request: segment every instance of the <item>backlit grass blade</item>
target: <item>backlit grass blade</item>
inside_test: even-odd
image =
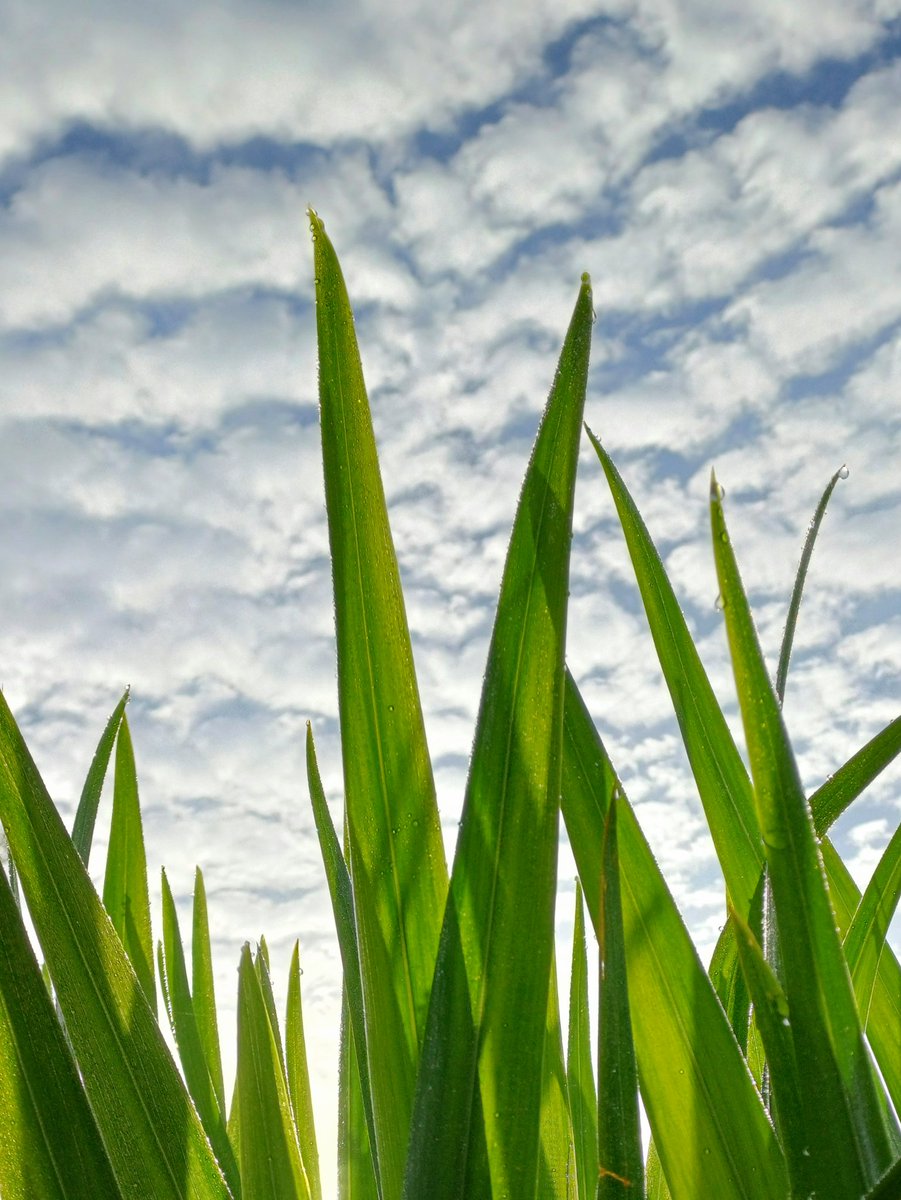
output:
[[[507,556],[483,689],[420,1070],[405,1189],[407,1199],[457,1200],[458,1196],[526,1196],[535,1186],[542,1088],[542,1064],[522,1048],[543,1044],[554,933],[564,653],[573,498],[593,317],[590,280],[584,276],[522,491]]]
[[[620,875],[631,1015],[642,1097],[673,1200],[696,1200],[700,1196],[715,1196],[720,1200],[773,1200],[788,1193],[784,1158],[758,1093],[753,1084],[726,1017],[624,794],[617,824]],[[567,675],[564,729],[563,812],[592,921],[598,925],[604,823],[614,789],[621,786],[571,675]]]
[[[152,1011],[156,1014],[157,1005],[146,859],[133,748],[127,718],[123,713],[117,734],[112,818],[103,889],[103,903],[131,961]]]
[[[206,896],[202,872],[198,866],[195,873],[192,926],[192,979],[191,994],[197,1029],[207,1066],[221,1112],[226,1113],[225,1094],[221,1058]]]
[[[339,701],[351,874],[358,931],[372,1097],[382,1188],[386,1200],[396,1200],[400,1193],[418,1063],[447,889],[444,851],[397,563],[391,535],[351,309],[337,257],[318,216],[310,212],[315,264],[321,431],[336,618]]]
[[[104,781],[116,736],[129,698],[129,689],[125,690],[108,721],[97,747],[84,784],[72,831],[72,839],[84,863],[88,864],[95,823]]]
[[[566,1070],[564,1059],[557,978],[554,959],[552,958],[551,977],[548,994],[539,1139],[540,1145],[535,1200],[579,1200],[576,1158],[569,1104]]]
[[[637,1072],[631,1022],[624,937],[617,830],[617,814],[621,803],[615,788],[606,815],[602,856],[603,869],[597,929],[601,958],[598,1051],[598,1171],[597,1200],[623,1200],[627,1197],[642,1198],[645,1187],[639,1116]]]
[[[243,1194],[250,1200],[309,1200],[311,1194],[296,1136],[276,1035],[271,1025],[258,971],[248,945],[244,945],[239,971],[237,1087],[239,1154]]]
[[[901,717],[898,717],[882,730],[843,765],[810,796],[809,800],[817,835],[823,835],[838,817],[901,752]]]
[[[589,430],[589,435],[607,478],[627,544],[660,664],[668,687],[690,764],[732,902],[747,917],[764,861],[747,773],[712,689],[659,556],[642,519],[612,460],[598,439]]]
[[[311,726],[307,724],[306,753],[308,781],[316,826],[334,914],[343,970],[345,1003],[352,1033],[347,1052],[357,1054],[357,1082],[360,1089],[360,1099],[367,1125],[375,1178],[379,1180],[380,1176],[366,1041],[362,979],[351,881],[327,804],[319,772]]]
[[[300,978],[302,974],[299,963],[299,944],[295,941],[289,972],[285,1036],[285,1046],[288,1089],[294,1115],[301,1155],[308,1177],[312,1200],[321,1200],[322,1196],[312,1100],[303,1025]]]
[[[754,785],[755,800],[766,853],[780,945],[792,949],[782,955],[795,1054],[806,1070],[802,1117],[817,1192],[824,1198],[856,1196],[872,1185],[891,1162],[889,1141],[824,880],[812,822],[775,693],[760,650],[723,515],[720,489],[714,479],[711,488],[711,519],[717,575]]]
[[[162,957],[165,999],[171,1026],[178,1050],[187,1086],[220,1165],[236,1197],[241,1194],[237,1162],[227,1134],[225,1110],[221,1106],[209,1069],[196,1018],[194,1002],[189,989],[187,970],[174,901],[167,876],[162,872]]]
[[[54,984],[85,1087],[123,1194],[160,1200],[225,1200],[230,1194],[193,1107],[130,962],[35,767],[4,698],[0,692],[0,812],[28,906]]]
[[[567,1064],[567,1081],[577,1165],[579,1200],[595,1200],[598,1172],[597,1098],[592,1061],[586,939],[581,885],[577,880],[576,887],[572,961],[570,986]]]
[[[271,981],[269,952],[265,937],[261,936],[254,962],[261,988],[261,992],[273,1034],[274,1042],[279,1058],[281,1067],[287,1086],[285,1055],[280,1030],[276,1006]]]
[[[95,1121],[83,1091],[6,876],[0,866],[0,1192],[5,1200],[119,1200],[121,1195]]]
[[[843,940],[843,948],[851,975],[859,1014],[865,1026],[868,1019],[878,967],[884,950],[887,933],[901,894],[901,826],[896,830],[874,871],[849,928]]]
[[[374,1157],[371,1150],[369,1127],[364,1109],[358,1065],[359,1057],[354,1047],[346,997],[342,1001],[342,1013],[339,1070],[338,1149],[338,1200],[379,1200],[380,1194],[374,1168]]]
[[[781,646],[775,685],[776,693],[780,706],[783,702],[787,676],[799,609],[810,561],[818,533],[830,498],[839,480],[847,478],[849,469],[843,465],[832,476],[821,497],[808,530],[794,584]]]

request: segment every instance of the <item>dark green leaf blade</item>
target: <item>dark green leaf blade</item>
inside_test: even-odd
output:
[[[590,281],[584,277],[520,498],[508,552],[488,660],[428,1020],[405,1185],[405,1196],[455,1200],[461,1194],[526,1196],[535,1185],[542,1089],[541,1062],[522,1048],[544,1044],[554,929],[564,651],[573,496],[593,318]]]
[[[576,1156],[579,1200],[595,1200],[598,1171],[598,1122],[597,1099],[592,1062],[586,940],[581,884],[576,880],[576,891],[570,990],[567,1065],[567,1080]]]

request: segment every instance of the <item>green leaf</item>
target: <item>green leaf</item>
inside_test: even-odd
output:
[[[405,1196],[447,1200],[461,1196],[524,1196],[531,1193],[536,1176],[543,1077],[541,1062],[522,1048],[542,1044],[545,1032],[554,930],[565,631],[574,486],[593,318],[590,281],[584,276],[520,498],[508,552],[488,660],[428,1020],[405,1183]]]
[[[901,716],[890,723],[854,755],[813,793],[809,800],[817,835],[823,835],[838,817],[865,789],[881,771],[893,761],[901,750]]]
[[[369,1129],[370,1125],[364,1108],[358,1064],[361,1059],[353,1045],[353,1036],[345,993],[342,1002],[342,1013],[339,1070],[338,1147],[338,1200],[379,1200],[380,1195],[374,1167],[374,1156],[371,1149]]]
[[[0,692],[0,812],[28,906],[54,984],[87,1093],[123,1195],[162,1200],[224,1200],[230,1194],[137,977],[35,767],[4,698]]]
[[[555,962],[552,957],[551,978],[548,992],[540,1120],[538,1168],[534,1195],[536,1200],[579,1200],[578,1190],[576,1157],[569,1103],[566,1070],[564,1060],[558,989]]]
[[[750,912],[763,864],[763,854],[748,776],[706,674],[657,551],[639,513],[614,464],[598,439],[589,431],[589,435],[605,473],[616,506],[658,656],[732,903],[746,917]]]
[[[581,884],[576,881],[574,928],[570,989],[567,1067],[567,1080],[576,1156],[579,1200],[595,1200],[598,1174],[598,1123],[597,1100],[592,1062],[585,928]]]
[[[121,1195],[95,1121],[83,1091],[6,876],[0,866],[0,1131],[0,1192],[6,1200],[119,1200]]]
[[[624,936],[617,829],[617,813],[622,803],[615,787],[606,814],[602,856],[603,870],[597,928],[601,959],[598,1056],[598,1151],[599,1173],[596,1200],[622,1200],[626,1197],[642,1198],[645,1186],[640,1127],[637,1072],[631,1022]]]
[[[624,794],[617,829],[630,1007],[642,1097],[673,1200],[696,1200],[700,1196],[716,1196],[718,1200],[773,1200],[786,1195],[788,1187],[782,1153],[724,1013]],[[571,675],[567,675],[564,725],[563,812],[592,922],[599,926],[603,831],[610,799],[620,783]]]
[[[338,259],[318,217],[311,211],[316,281],[320,408],[326,499],[335,599],[339,697],[350,864],[359,940],[372,1099],[382,1187],[386,1200],[396,1200],[400,1193],[417,1069],[447,889],[444,850],[397,563],[391,535],[351,309]]]
[[[901,894],[901,825],[895,832],[875,869],[843,941],[843,948],[851,975],[858,1011],[864,1024],[868,1021],[879,963],[885,948],[887,933]]]
[[[72,839],[84,863],[88,864],[97,812],[111,753],[129,696],[129,688],[124,693],[109,719],[97,747],[86,778],[73,826]]]
[[[300,985],[299,944],[295,941],[289,972],[285,1038],[288,1089],[294,1115],[301,1155],[309,1181],[312,1200],[322,1200],[318,1151],[316,1139],[310,1083],[304,1034]]]
[[[222,1070],[208,917],[205,888],[201,869],[197,867],[195,873],[195,882],[192,927],[192,1001],[198,1034],[209,1074],[214,1088],[220,1112],[226,1113],[224,1083]]]
[[[761,653],[723,515],[720,490],[714,478],[711,488],[711,517],[715,557],[727,633],[754,784],[755,801],[766,853],[783,964],[795,1053],[805,1071],[802,1117],[816,1190],[823,1198],[857,1196],[876,1180],[891,1160],[890,1144],[826,890],[811,817],[774,690]]]
[[[244,945],[239,969],[237,1074],[236,1093],[238,1108],[240,1170],[244,1194],[251,1200],[309,1200],[311,1194],[296,1135],[276,1034],[272,1027],[257,967],[262,958],[258,954],[256,966],[248,945]]]
[[[873,1189],[867,1193],[863,1200],[901,1200],[901,1158],[898,1158]]]

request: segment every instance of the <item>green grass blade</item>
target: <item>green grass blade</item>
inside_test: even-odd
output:
[[[242,952],[239,972],[237,1090],[240,1169],[244,1194],[251,1200],[309,1200],[311,1193],[297,1141],[276,1033],[272,1027],[258,967],[262,959],[258,953],[256,965],[246,944]]]
[[[371,1149],[368,1119],[364,1108],[358,1064],[359,1057],[354,1047],[346,996],[342,999],[342,1014],[339,1071],[338,1148],[338,1200],[379,1200],[380,1193],[374,1167],[374,1157]]]
[[[551,978],[548,994],[539,1136],[539,1155],[534,1200],[578,1200],[577,1169],[569,1102],[566,1069],[564,1059],[558,988],[555,963],[552,958]]]
[[[783,701],[789,664],[800,605],[809,565],[818,533],[829,501],[836,485],[840,479],[845,479],[848,475],[847,467],[843,466],[833,474],[819,502],[808,530],[794,584],[781,646],[775,685],[776,693],[780,706]]]
[[[127,719],[123,712],[116,743],[115,778],[112,818],[103,891],[103,903],[130,959],[152,1010],[156,1014],[157,1006],[146,860],[133,749]]]
[[[722,1200],[773,1200],[786,1195],[788,1186],[782,1153],[726,1017],[625,796],[618,818],[618,847],[631,1015],[642,1096],[673,1200],[691,1200],[710,1195]],[[563,812],[592,921],[599,924],[603,830],[610,799],[619,782],[572,677],[567,675],[564,729]]]
[[[711,516],[714,551],[728,639],[754,783],[756,805],[767,858],[780,944],[791,949],[782,955],[796,1057],[804,1063],[803,1120],[817,1191],[823,1198],[861,1195],[891,1163],[889,1138],[861,1030],[816,847],[813,824],[774,691],[758,643],[722,511],[721,493],[714,479],[711,489]]]
[[[607,478],[627,544],[655,646],[732,903],[745,917],[749,914],[763,864],[763,854],[748,775],[712,689],[659,556],[642,519],[613,462],[598,439],[589,430],[589,435]]]
[[[639,1116],[637,1071],[630,1013],[617,832],[617,814],[621,803],[614,789],[605,822],[602,856],[603,870],[597,930],[601,959],[598,1054],[598,1163],[597,1200],[622,1200],[629,1196],[641,1200],[645,1187]]]
[[[593,318],[590,281],[584,277],[519,501],[506,562],[488,660],[429,1015],[405,1185],[408,1200],[428,1194],[434,1200],[469,1195],[526,1196],[536,1179],[543,1066],[522,1048],[543,1044],[554,933],[564,650],[573,496]]]
[[[236,1198],[241,1194],[238,1166],[227,1132],[225,1112],[220,1103],[209,1069],[196,1018],[195,1007],[189,988],[187,970],[174,899],[164,870],[162,874],[162,914],[163,924],[162,959],[165,982],[164,996],[186,1083],[204,1128],[225,1176]]]
[[[226,1200],[230,1193],[130,962],[35,767],[4,698],[0,692],[0,812],[25,897],[49,969],[91,1105],[123,1194],[162,1200]]]
[[[351,309],[337,257],[319,218],[311,212],[315,262],[321,427],[326,498],[335,600],[340,718],[345,782],[345,799],[367,1025],[366,1038],[382,1187],[386,1200],[396,1200],[400,1193],[416,1075],[447,889],[447,875],[441,831],[397,563],[391,535]]]
[[[368,1132],[368,1141],[373,1157],[373,1172],[377,1181],[380,1176],[366,1038],[363,991],[352,884],[338,838],[331,819],[319,772],[311,726],[307,724],[306,745],[307,774],[316,827],[331,898],[343,968],[345,997],[352,1034],[348,1051],[357,1054],[357,1080]]]
[[[579,1200],[595,1200],[598,1171],[598,1111],[591,1050],[586,939],[581,884],[576,881],[576,892],[570,989],[567,1067],[567,1080],[576,1156]]]
[[[72,831],[72,839],[84,863],[88,864],[97,812],[110,757],[129,696],[127,688],[108,721],[97,747],[84,784]]]
[[[865,789],[879,773],[893,761],[901,750],[901,717],[898,717],[882,730],[831,776],[809,799],[817,835],[823,835],[838,817]]]
[[[50,1000],[5,872],[0,866],[0,1132],[0,1192],[5,1200],[119,1200],[121,1196],[105,1149]]]
[[[221,1059],[209,926],[205,888],[202,874],[199,866],[195,872],[195,882],[192,927],[192,980],[191,993],[198,1034],[221,1114],[226,1112],[224,1083]]]
[[[901,1200],[901,1158],[898,1158],[873,1189],[867,1193],[863,1200]]]
[[[274,1043],[278,1054],[283,1075],[286,1077],[285,1055],[281,1037],[277,1012],[271,981],[269,952],[265,937],[261,936],[257,953],[254,957],[254,962],[274,1039]]]
[[[895,832],[875,869],[843,941],[843,948],[850,972],[858,1009],[862,1021],[865,1025],[869,1016],[878,968],[885,946],[887,933],[901,894],[901,825]]]
[[[295,941],[289,972],[285,1036],[288,1089],[294,1115],[301,1155],[309,1181],[312,1200],[321,1200],[322,1195],[320,1178],[318,1150],[314,1123],[312,1094],[310,1084],[303,1024],[300,981],[299,944]]]

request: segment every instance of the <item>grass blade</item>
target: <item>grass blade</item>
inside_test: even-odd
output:
[[[195,870],[195,880],[192,927],[192,978],[191,995],[198,1034],[209,1074],[221,1113],[226,1114],[224,1083],[221,1058],[206,896],[202,873],[199,867]]]
[[[6,876],[0,866],[0,1131],[0,1192],[6,1200],[118,1200],[121,1195],[95,1121],[83,1091]]]
[[[342,1011],[339,1076],[338,1153],[338,1200],[379,1200],[379,1189],[374,1167],[375,1157],[371,1149],[368,1119],[364,1108],[358,1064],[360,1058],[354,1046],[346,995],[342,1001]]]
[[[891,1161],[890,1144],[826,890],[811,818],[781,715],[779,703],[763,661],[723,515],[720,490],[714,478],[711,488],[711,517],[715,557],[728,639],[754,782],[756,807],[765,846],[780,945],[792,948],[782,957],[795,1053],[805,1067],[802,1117],[817,1190],[822,1197],[858,1196],[879,1177]]]
[[[395,1200],[400,1195],[416,1074],[447,889],[444,850],[397,563],[389,527],[370,414],[349,300],[336,254],[317,215],[310,213],[315,262],[321,427],[326,497],[335,599],[340,713],[350,865],[358,930],[372,1098],[382,1188],[386,1200]]]
[[[406,1197],[458,1198],[461,1194],[526,1196],[533,1190],[536,1176],[542,1087],[542,1066],[521,1047],[542,1044],[545,1034],[554,929],[563,667],[573,495],[593,317],[590,282],[584,277],[520,498],[508,552],[488,660],[429,1015],[405,1185]]]
[[[842,813],[897,756],[901,748],[901,717],[898,717],[882,730],[841,767],[812,794],[809,800],[817,835],[822,836]]]
[[[129,696],[129,689],[126,689],[108,721],[97,747],[83,788],[72,831],[72,839],[84,863],[88,864],[97,812],[110,757]]]
[[[88,1096],[123,1194],[164,1200],[225,1200],[230,1194],[137,977],[35,767],[4,698],[0,692],[0,813],[28,906],[51,975]],[[129,1137],[121,1135],[124,1122]]]
[[[567,1068],[567,1081],[576,1156],[579,1200],[595,1200],[598,1171],[598,1110],[591,1051],[586,940],[581,885],[577,880],[576,889],[570,993]]]
[[[534,1200],[579,1200],[578,1191],[576,1157],[569,1104],[566,1069],[564,1060],[558,989],[555,964],[552,958],[551,977],[548,993],[539,1138],[539,1157]]]
[[[304,1034],[301,998],[299,955],[299,944],[295,942],[289,972],[285,1038],[288,1089],[294,1115],[301,1155],[308,1176],[312,1200],[322,1200],[318,1152],[313,1114],[313,1107]]]
[[[901,894],[901,825],[895,832],[875,869],[843,941],[843,948],[851,975],[858,1011],[864,1024],[868,1021],[879,963],[885,948],[887,933]]]
[[[617,829],[631,1016],[642,1097],[673,1200],[695,1200],[702,1195],[727,1200],[769,1200],[786,1195],[788,1187],[782,1153],[727,1019],[624,794]],[[563,812],[592,921],[599,922],[603,830],[610,799],[620,784],[571,675],[567,677],[564,735]]]

